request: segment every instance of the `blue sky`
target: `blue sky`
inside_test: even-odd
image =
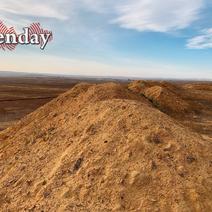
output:
[[[14,52],[0,52],[0,70],[45,73],[99,76],[153,77],[157,78],[212,79],[212,2],[208,0],[131,0],[27,0],[18,1],[17,0],[1,0],[0,5],[0,19],[8,26],[15,26],[16,30],[21,32],[22,28],[33,22],[40,22],[43,27],[53,31],[54,39],[43,52],[38,47],[23,46],[18,46]]]

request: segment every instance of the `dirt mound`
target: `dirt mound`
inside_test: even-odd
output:
[[[181,97],[185,96],[183,95],[185,91],[183,90],[181,86],[180,86],[175,83],[173,83],[165,81],[159,81],[158,86],[160,86],[169,90],[177,95]]]
[[[142,94],[144,91],[144,90],[148,88],[159,84],[159,82],[152,81],[142,80],[136,80],[138,81],[134,81],[130,83],[129,82],[128,89],[136,93],[138,93]]]
[[[204,140],[198,135],[184,128],[167,115],[152,107],[145,98],[128,90],[125,86],[110,83],[98,85],[81,84],[39,109],[22,120],[16,125],[0,133],[0,202],[2,211],[121,211],[212,211],[211,148],[211,142]]]
[[[189,103],[181,98],[182,90],[177,86],[173,84],[167,82],[161,81],[136,81],[129,84],[128,89],[134,92],[146,97],[152,104],[163,112],[164,112],[170,115],[175,115],[179,116],[179,114],[180,114],[184,115],[186,111],[187,112],[193,112],[194,108],[191,107]]]
[[[194,89],[199,90],[202,91],[200,90],[206,91],[210,91],[211,93],[212,89],[212,82],[210,83],[196,83],[188,84],[184,85],[184,88],[187,89]]]
[[[162,111],[169,113],[178,113],[183,114],[188,111],[191,110],[190,106],[187,102],[182,99],[176,94],[170,90],[169,89],[158,86],[154,86],[145,90],[144,93],[145,97],[146,97],[158,108]]]

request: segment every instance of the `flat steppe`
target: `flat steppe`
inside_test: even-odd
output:
[[[10,77],[5,76],[0,78],[0,131],[10,126],[23,117],[28,114],[50,101],[54,98],[68,90],[78,83],[83,81],[87,81],[92,82],[92,80],[72,79],[71,78],[59,77],[37,76],[39,77],[29,76],[18,77],[14,76]]]

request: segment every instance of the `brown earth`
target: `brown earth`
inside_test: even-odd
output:
[[[112,83],[100,84],[80,84],[24,118],[16,124],[0,133],[0,203],[2,211],[106,211],[212,211],[212,175],[211,111],[212,98],[210,89],[203,91],[192,87],[188,88],[185,83],[178,88],[171,84],[156,83],[147,87],[158,86],[168,92],[168,98],[171,91],[173,97],[190,105],[195,101],[197,102],[195,110],[187,111],[184,117],[178,117],[167,111],[163,111],[150,101],[147,95],[141,95],[140,91],[133,91],[126,85]],[[195,124],[198,119],[207,127],[203,129],[202,125]],[[175,92],[170,90],[174,86]],[[204,122],[207,116],[207,124]]]
[[[170,83],[165,82],[161,82],[145,81],[136,81],[129,84],[128,88],[134,92],[144,96],[156,107],[162,111],[170,115],[174,115],[181,116],[185,114],[187,112],[192,112],[192,108],[190,104],[181,97],[183,92],[180,92],[180,88],[177,87],[177,86]]]
[[[161,87],[162,86],[154,86],[145,90],[144,95],[147,98],[151,101],[153,102],[153,104],[161,110],[165,112],[170,112],[183,114],[191,109],[189,104],[169,89]]]
[[[50,76],[44,77],[0,77],[0,131],[14,124],[19,120],[36,109],[50,101],[59,95],[72,88],[73,86],[82,81],[82,79],[75,79],[66,77],[48,77]]]

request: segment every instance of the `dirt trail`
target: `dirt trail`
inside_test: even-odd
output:
[[[15,125],[0,133],[0,203],[2,211],[89,211],[93,212],[118,211],[187,211],[212,211],[212,157],[211,153],[212,145],[210,139],[202,139],[201,135],[192,131],[158,109],[145,97],[128,89],[128,86],[113,83],[97,84],[80,84],[37,110],[20,121]]]

